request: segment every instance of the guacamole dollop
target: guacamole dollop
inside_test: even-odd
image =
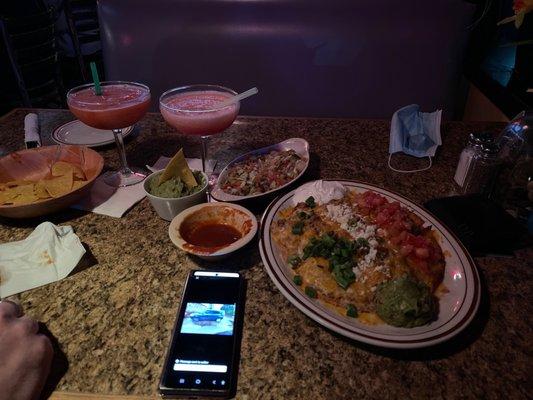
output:
[[[376,310],[379,317],[389,324],[394,326],[410,328],[423,325],[429,322],[436,316],[437,310],[436,303],[428,286],[421,282],[416,281],[408,275],[380,284],[376,291]]]
[[[166,198],[179,198],[193,194],[201,190],[205,185],[205,179],[200,171],[192,171],[198,185],[189,189],[179,177],[174,177],[166,181],[159,185],[158,175],[151,179],[148,185],[149,193],[155,196]]]

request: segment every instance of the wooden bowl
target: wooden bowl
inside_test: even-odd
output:
[[[36,217],[52,213],[65,208],[75,203],[89,192],[95,180],[101,172],[104,164],[103,158],[95,151],[87,147],[71,145],[41,147],[14,152],[0,159],[0,184],[16,180],[23,180],[36,181],[50,175],[51,165],[56,161],[64,161],[79,165],[83,171],[88,181],[85,185],[59,197],[41,200],[33,203],[20,205],[0,205],[0,216],[12,218],[27,218]]]

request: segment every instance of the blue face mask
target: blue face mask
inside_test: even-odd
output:
[[[395,171],[400,172],[413,172],[422,171],[430,168],[432,163],[431,157],[434,157],[437,147],[442,144],[440,131],[441,115],[442,111],[438,110],[432,113],[421,113],[418,105],[414,104],[402,108],[394,113],[391,121],[389,151],[389,167]],[[422,169],[408,171],[395,169],[391,165],[391,158],[393,153],[402,152],[409,155],[417,157],[429,157],[429,166]]]

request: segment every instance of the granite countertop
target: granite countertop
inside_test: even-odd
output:
[[[343,338],[309,319],[286,300],[270,280],[263,268],[256,242],[237,257],[223,263],[241,270],[248,281],[247,299],[237,399],[459,398],[527,398],[531,365],[531,302],[532,252],[526,249],[510,258],[476,258],[483,284],[481,308],[471,325],[456,338],[432,348],[407,351],[386,350]],[[55,368],[56,390],[100,393],[154,395],[183,285],[188,272],[205,264],[184,254],[173,245],[167,235],[168,223],[158,217],[145,198],[120,219],[71,210],[46,217],[55,224],[71,224],[92,255],[66,279],[22,294],[20,299],[27,314],[42,321],[57,340],[60,351]],[[311,145],[311,166],[304,179],[320,177],[357,179],[392,189],[418,202],[453,193],[452,176],[468,132],[483,129],[498,131],[502,124],[452,122],[443,124],[443,145],[431,170],[415,174],[394,173],[387,166],[389,125],[388,121],[240,117],[230,129],[210,141],[209,152],[221,165],[244,152],[292,137],[304,137]],[[126,146],[130,164],[152,164],[161,154],[170,156],[182,145],[188,157],[200,156],[197,138],[178,135],[156,114],[149,114],[137,125],[137,133],[127,140]],[[16,110],[0,120],[0,147],[5,152],[23,148],[22,125],[26,110]],[[24,239],[42,219],[17,221],[1,219],[0,242]],[[74,118],[68,111],[39,110],[44,141],[49,143],[51,128]],[[119,166],[115,147],[99,148],[109,168]]]

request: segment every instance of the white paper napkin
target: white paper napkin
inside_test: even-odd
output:
[[[144,198],[145,194],[143,187],[143,181],[131,186],[115,188],[106,184],[103,179],[103,176],[99,176],[95,181],[88,195],[82,198],[79,203],[72,206],[72,208],[89,211],[100,214],[118,218],[122,217],[127,210]]]
[[[126,187],[115,188],[108,185],[103,181],[103,177],[99,176],[96,180],[89,194],[85,197],[77,204],[72,206],[72,208],[89,211],[100,214],[118,218],[122,217],[125,212],[145,197],[143,186],[144,181],[134,185]],[[153,166],[152,168],[157,170],[164,169],[170,160],[168,157],[161,156]],[[196,158],[191,159],[187,159],[190,168],[196,170],[201,170],[201,160]],[[208,170],[214,166],[214,161],[208,160]]]
[[[57,226],[49,222],[43,222],[25,239],[20,241],[2,244],[0,246],[0,298],[2,298],[63,279],[73,270],[85,253],[85,249],[82,245],[79,238],[73,231],[72,226]]]
[[[39,128],[38,115],[34,113],[30,113],[25,116],[24,122],[24,126],[25,138],[26,147],[32,147],[41,146],[41,142],[39,134]]]

